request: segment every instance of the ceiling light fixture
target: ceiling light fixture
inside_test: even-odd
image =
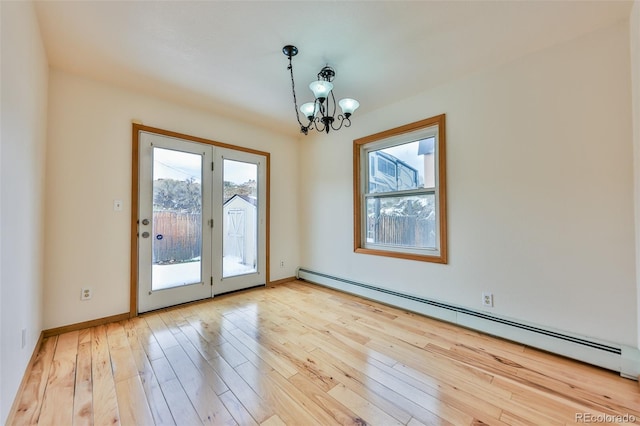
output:
[[[307,134],[309,130],[314,128],[319,132],[325,131],[328,135],[331,129],[336,131],[343,127],[350,127],[351,123],[350,118],[353,113],[359,106],[359,102],[355,99],[347,98],[341,99],[337,104],[342,108],[342,114],[336,115],[336,103],[333,91],[333,86],[332,82],[335,77],[335,73],[334,69],[327,65],[321,69],[317,76],[317,81],[312,82],[309,86],[315,97],[315,101],[306,103],[300,106],[299,110],[309,122],[305,125],[301,122],[298,110],[292,66],[292,57],[298,54],[298,49],[292,45],[285,45],[282,50],[289,60],[288,70],[290,71],[293,97],[297,120],[300,125],[302,133]]]

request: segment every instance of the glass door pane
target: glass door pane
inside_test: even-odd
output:
[[[138,311],[143,312],[210,297],[212,293],[213,267],[212,262],[212,238],[213,150],[211,146],[172,137],[140,131],[139,152],[138,217]]]
[[[153,147],[153,194],[152,291],[186,285],[202,283],[202,171],[203,155],[155,147]]]
[[[258,257],[258,191],[257,185],[258,175],[258,168],[257,164],[243,162],[227,159],[223,160],[223,183],[224,187],[223,196],[223,278],[258,272],[257,271]]]

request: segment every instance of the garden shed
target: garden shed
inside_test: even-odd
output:
[[[223,255],[226,259],[226,263],[230,261],[247,266],[255,267],[257,258],[256,241],[256,216],[257,202],[256,198],[245,195],[236,194],[224,203],[223,207],[224,229],[224,236]]]

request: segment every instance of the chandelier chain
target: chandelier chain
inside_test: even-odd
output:
[[[295,89],[295,85],[293,73],[292,61],[292,57],[290,56],[288,57],[289,61],[288,69],[290,72],[291,82],[292,86],[294,109],[296,113],[296,117],[299,124],[301,128],[301,132],[305,134],[306,136],[308,129],[308,128],[303,125],[299,117],[296,94]]]

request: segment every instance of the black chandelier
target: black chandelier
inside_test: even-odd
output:
[[[335,77],[335,73],[334,69],[327,65],[321,69],[317,76],[317,81],[312,82],[309,86],[315,97],[315,101],[306,103],[300,106],[299,110],[309,122],[305,125],[301,122],[298,110],[292,66],[292,57],[298,54],[298,49],[292,45],[285,45],[282,50],[289,60],[288,70],[290,71],[293,96],[297,120],[300,125],[301,132],[306,135],[310,129],[315,129],[319,132],[324,132],[329,133],[331,129],[336,131],[343,127],[349,127],[351,124],[350,117],[355,110],[359,107],[359,103],[356,99],[347,98],[341,99],[337,104],[342,108],[342,114],[336,115],[336,103],[333,91],[333,84],[331,83]]]

